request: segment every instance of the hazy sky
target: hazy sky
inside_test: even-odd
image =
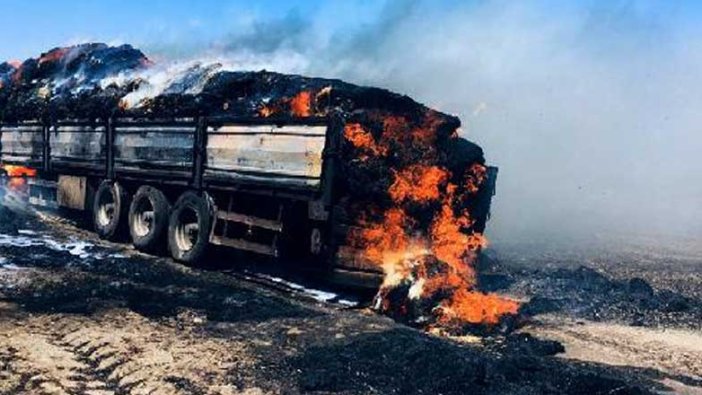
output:
[[[491,227],[492,238],[503,239],[537,234],[545,236],[605,234],[610,231],[702,235],[702,2],[668,1],[304,1],[154,1],[33,1],[3,0],[2,11],[0,58],[23,59],[58,45],[88,41],[134,44],[160,63],[180,58],[219,57],[245,68],[261,68],[339,78],[390,88],[444,111],[459,115],[464,123],[464,135],[484,146],[488,160],[501,168]]]

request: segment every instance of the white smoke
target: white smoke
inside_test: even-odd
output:
[[[137,82],[137,88],[121,99],[122,104],[127,108],[137,108],[145,104],[148,100],[165,93],[173,93],[197,95],[202,92],[208,82],[217,72],[226,71],[257,70],[267,69],[276,70],[276,65],[297,65],[298,70],[304,70],[307,66],[300,54],[288,54],[276,53],[273,59],[252,54],[231,58],[224,56],[206,56],[198,59],[165,61],[157,63],[146,68],[123,72],[102,79],[99,84],[102,90],[113,84],[120,87]]]
[[[346,79],[352,82],[380,86],[403,93],[440,110],[461,116],[466,136],[482,145],[490,163],[501,167],[490,230],[493,238],[512,238],[522,235],[590,235],[599,231],[685,233],[702,234],[702,135],[698,121],[702,95],[697,87],[702,81],[702,35],[683,2],[643,1],[622,1],[576,4],[545,1],[517,2],[491,1],[463,2],[402,1],[388,3],[376,19],[359,22],[357,27],[338,27],[321,19],[330,14],[329,8],[303,19],[296,14],[277,20],[254,21],[244,30],[209,45],[192,56],[216,55],[240,69],[267,69]]]
[[[169,62],[155,65],[147,68],[124,72],[106,78],[100,81],[101,89],[112,85],[123,86],[138,81],[138,87],[122,98],[122,103],[128,108],[139,107],[147,100],[165,93],[199,94],[211,76],[222,69],[222,65],[216,62],[184,61],[182,62]]]

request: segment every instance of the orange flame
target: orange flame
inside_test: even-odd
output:
[[[475,284],[475,272],[471,265],[476,251],[482,246],[481,242],[476,243],[472,239],[481,239],[482,235],[467,235],[461,231],[461,228],[469,226],[470,220],[467,215],[455,216],[452,209],[448,204],[444,204],[434,219],[430,230],[432,245],[432,251],[438,259],[447,264],[448,273],[446,277],[447,285],[452,286],[465,285],[471,287]]]
[[[519,303],[505,298],[495,294],[487,294],[469,290],[465,288],[457,288],[451,299],[444,302],[440,307],[440,312],[439,323],[448,324],[455,320],[462,322],[475,323],[495,324],[499,323],[500,318],[506,314],[517,314],[519,307]]]
[[[365,152],[358,156],[362,159],[367,159],[369,154],[376,156],[383,156],[387,154],[387,149],[383,146],[379,146],[376,142],[372,134],[364,130],[360,124],[356,123],[348,123],[344,129],[344,137],[355,147]]]
[[[298,117],[308,117],[312,114],[311,109],[311,100],[312,96],[309,91],[300,91],[296,96],[292,98],[290,102],[290,106],[292,114]]]
[[[11,190],[18,192],[22,192],[26,187],[27,182],[25,178],[17,177],[11,177],[7,182],[7,187]]]
[[[414,239],[409,236],[407,229],[413,225],[412,219],[408,217],[401,208],[391,208],[384,212],[382,221],[378,222],[361,221],[361,227],[352,233],[353,242],[359,247],[363,248],[365,257],[381,266],[386,274],[384,281],[384,286],[390,286],[395,285],[408,276],[411,271],[411,267],[408,263],[411,259],[429,252],[420,238]]]
[[[5,164],[3,168],[9,177],[35,177],[37,174],[37,170],[32,168],[16,165],[9,165]]]
[[[264,105],[259,110],[259,116],[266,118],[271,116],[274,112],[274,110],[273,109],[269,107]]]
[[[465,177],[466,181],[466,188],[468,192],[474,194],[479,191],[479,187],[485,179],[487,172],[487,168],[484,166],[477,163],[471,166],[466,173]]]
[[[449,172],[445,169],[435,166],[412,165],[402,170],[394,173],[395,179],[388,191],[392,200],[397,203],[408,200],[420,203],[425,203],[439,199],[441,193],[439,188],[449,179]]]
[[[412,127],[405,117],[387,116],[382,119],[383,131],[378,141],[358,123],[346,124],[344,137],[358,150],[360,158],[371,156],[384,157],[393,148],[409,147],[422,153],[416,162],[398,170],[392,170],[394,178],[387,192],[394,205],[375,218],[381,218],[375,222],[364,219],[359,222],[361,229],[349,234],[348,242],[363,251],[363,257],[379,265],[386,275],[381,290],[409,281],[411,285],[408,297],[429,298],[442,295],[434,311],[437,316],[437,323],[447,325],[456,322],[476,324],[496,324],[505,314],[516,314],[520,303],[494,294],[486,294],[476,290],[476,273],[473,265],[480,249],[487,247],[487,239],[481,234],[470,231],[473,222],[466,208],[457,213],[453,206],[462,202],[469,195],[477,193],[486,176],[486,167],[477,162],[467,169],[460,188],[453,182],[450,170],[436,164],[438,160],[434,145],[439,119],[430,111],[417,127]],[[436,210],[428,228],[422,229],[410,214],[411,204],[436,205]],[[440,262],[440,270],[425,265],[432,265],[431,261],[420,257],[432,255]],[[390,302],[383,300],[383,306]]]

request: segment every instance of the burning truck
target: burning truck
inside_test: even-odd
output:
[[[475,259],[487,242],[483,236],[498,169],[486,166],[481,148],[459,136],[460,119],[425,107],[408,97],[377,88],[357,86],[337,80],[274,73],[228,71],[218,64],[191,64],[170,68],[155,65],[140,51],[128,45],[87,44],[51,50],[34,59],[0,65],[0,161],[10,169],[36,172],[29,199],[90,213],[98,236],[111,240],[127,233],[136,249],[152,253],[168,252],[175,260],[194,266],[213,244],[312,266],[335,282],[380,288],[375,301],[378,310],[428,328],[497,324],[503,317],[515,315],[520,307],[515,301],[477,290]]]

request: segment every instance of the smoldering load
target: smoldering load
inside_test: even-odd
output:
[[[414,325],[459,332],[472,327],[491,327],[518,313],[518,302],[479,290],[475,264],[478,252],[488,244],[483,232],[485,224],[479,197],[486,192],[486,166],[481,148],[459,136],[460,119],[423,106],[408,97],[379,88],[358,86],[334,79],[315,78],[264,71],[229,71],[220,64],[195,62],[160,65],[151,61],[140,51],[128,45],[84,44],[50,50],[37,58],[0,64],[0,112],[3,122],[32,119],[54,120],[70,118],[97,119],[115,116],[163,118],[224,115],[243,117],[266,117],[272,120],[339,115],[345,123],[341,153],[342,163],[337,176],[337,206],[343,209],[347,224],[338,253],[385,274],[375,302],[377,310]]]

